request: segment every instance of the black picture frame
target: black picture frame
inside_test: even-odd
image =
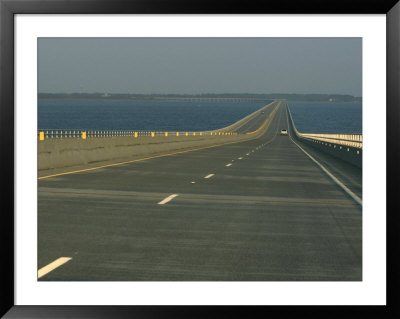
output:
[[[240,316],[252,315],[293,316],[299,317],[314,316],[353,317],[360,314],[368,314],[378,318],[390,318],[399,317],[398,296],[399,275],[398,274],[399,264],[396,258],[396,244],[399,243],[397,188],[396,183],[398,179],[399,147],[400,128],[399,121],[400,95],[399,65],[400,47],[400,2],[396,0],[377,1],[371,0],[313,0],[297,1],[291,0],[254,2],[250,1],[233,3],[220,1],[137,0],[131,1],[123,0],[0,0],[1,59],[0,84],[0,116],[1,156],[0,169],[3,188],[1,195],[1,266],[2,272],[0,278],[1,295],[0,299],[1,305],[0,314],[6,318],[110,318],[192,317],[229,316],[231,311]],[[387,129],[386,133],[387,161],[387,210],[386,214],[387,224],[387,306],[256,306],[251,307],[167,306],[23,306],[14,304],[14,225],[14,189],[15,185],[14,148],[14,15],[19,14],[122,14],[130,14],[184,14],[363,14],[385,14],[387,23]]]

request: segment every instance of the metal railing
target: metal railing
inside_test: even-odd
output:
[[[239,133],[235,131],[235,127],[242,122],[250,119],[267,108],[268,107],[276,102],[275,100],[262,108],[250,114],[237,122],[222,128],[209,131],[156,131],[122,130],[93,130],[71,129],[67,130],[55,129],[42,129],[38,131],[38,136],[39,140],[51,139],[56,138],[62,139],[69,138],[81,138],[83,139],[97,137],[127,137],[131,136],[136,137],[152,136],[150,137],[161,136],[201,136],[234,135],[238,135]]]
[[[362,134],[324,134],[304,133],[298,133],[298,135],[305,138],[312,139],[325,142],[334,143],[358,148],[362,148]]]
[[[289,116],[296,135],[313,141],[320,142],[324,142],[330,145],[329,143],[336,144],[358,148],[362,149],[362,134],[329,134],[307,133],[302,133],[297,130],[294,123],[289,107],[288,108]]]
[[[183,136],[215,136],[219,135],[226,136],[239,135],[235,132],[225,131],[205,131],[201,132],[189,131],[145,131],[123,130],[83,130],[79,129],[69,130],[47,129],[43,130],[38,130],[38,140],[53,139],[65,139],[74,138],[85,139],[89,138],[110,137],[132,137],[136,138],[143,137],[151,137],[162,136],[167,137],[176,136],[174,137]]]

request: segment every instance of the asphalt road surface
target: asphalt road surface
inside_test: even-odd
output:
[[[283,101],[264,135],[253,140],[80,173],[58,176],[38,181],[38,260],[39,280],[74,281],[341,281],[362,281],[362,207],[340,187],[293,142],[290,136],[280,136],[280,129],[285,128],[292,134],[288,122],[287,105]],[[362,195],[361,170],[340,160],[300,145],[358,196]],[[269,116],[270,108],[238,129],[241,133],[254,130]]]
[[[259,112],[249,121],[247,121],[238,127],[235,128],[234,132],[236,132],[242,134],[248,132],[253,132],[259,128],[268,117],[273,110],[275,106],[278,103],[274,103],[269,107],[268,107],[261,112]]]

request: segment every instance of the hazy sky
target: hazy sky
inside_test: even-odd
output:
[[[317,93],[362,95],[362,38],[40,38],[38,52],[39,92],[56,93],[86,92],[129,93],[176,93],[180,94],[217,93]]]

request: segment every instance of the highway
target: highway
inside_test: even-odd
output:
[[[241,134],[245,133],[249,133],[253,132],[259,128],[268,117],[271,113],[273,111],[273,107],[277,104],[275,103],[270,106],[266,108],[262,111],[257,113],[256,116],[249,121],[244,122],[243,124],[238,127],[237,126],[233,131]]]
[[[362,169],[314,150],[292,139],[293,131],[288,121],[287,102],[277,102],[279,106],[265,133],[251,140],[127,164],[38,180],[38,260],[39,280],[58,281],[304,281],[362,281],[362,206],[304,153],[304,150],[336,177],[357,197],[362,198]],[[241,133],[254,131],[263,123],[273,109],[269,107],[236,130]],[[279,135],[281,128],[287,128],[290,136]]]

